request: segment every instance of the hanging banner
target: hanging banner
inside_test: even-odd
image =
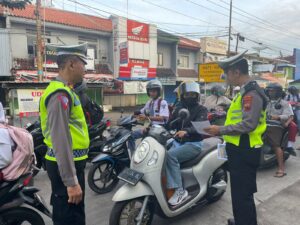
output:
[[[137,81],[124,81],[124,94],[142,94],[146,93],[146,86],[147,82]]]
[[[40,98],[44,92],[44,90],[42,89],[18,89],[17,92],[18,99],[19,111],[21,113],[35,112],[39,112],[39,104]]]
[[[145,43],[149,43],[149,25],[144,23],[142,23],[135,21],[131,20],[127,20],[127,37],[129,41],[141,42]]]
[[[127,64],[128,62],[128,42],[124,42],[120,43],[120,64]]]

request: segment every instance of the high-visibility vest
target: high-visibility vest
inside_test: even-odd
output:
[[[243,108],[242,103],[242,97],[239,92],[232,102],[230,107],[227,113],[226,121],[225,122],[225,126],[238,124],[238,123],[242,122],[242,112]],[[260,146],[264,145],[263,144],[262,136],[265,131],[267,126],[266,121],[266,111],[262,110],[258,125],[257,126],[253,131],[249,133],[250,148],[254,148]],[[230,143],[235,145],[238,146],[240,145],[240,136],[242,135],[224,135],[223,137],[226,142],[226,143]],[[256,105],[252,105],[253,108]]]
[[[63,91],[68,93],[71,98],[72,102],[70,102],[70,117],[68,122],[71,136],[72,140],[72,146],[74,162],[75,161],[85,160],[88,156],[87,156],[89,144],[90,142],[88,133],[88,129],[85,118],[79,98],[75,92],[69,87],[60,81],[51,81],[48,87],[47,87],[40,100],[40,113],[41,125],[45,144],[49,147],[45,158],[51,161],[56,161],[55,155],[53,149],[53,144],[51,139],[50,130],[48,125],[47,102],[50,96],[55,93],[59,91]],[[65,151],[65,149],[55,149],[55,151]]]

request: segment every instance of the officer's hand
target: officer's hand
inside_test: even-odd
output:
[[[79,184],[76,185],[71,187],[67,187],[67,191],[69,199],[68,198],[68,203],[75,204],[79,204],[82,200],[83,195],[82,190]]]
[[[212,126],[202,129],[209,134],[214,136],[219,135],[220,135],[220,127],[215,125],[212,125]]]
[[[175,135],[175,137],[183,138],[187,133],[187,131],[178,131]]]
[[[140,114],[138,117],[138,119],[142,121],[146,120],[146,116],[144,114]]]

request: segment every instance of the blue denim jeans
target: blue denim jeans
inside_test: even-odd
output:
[[[202,142],[186,142],[182,144],[174,140],[173,145],[169,151],[167,153],[166,168],[167,184],[167,188],[169,189],[176,188],[174,189],[183,188],[183,186],[180,168],[180,163],[182,163],[192,159],[197,156],[201,152],[201,148]]]

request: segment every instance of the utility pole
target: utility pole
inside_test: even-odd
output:
[[[237,38],[236,43],[236,48],[235,51],[237,55],[238,52],[238,47],[240,34],[238,32],[237,35],[236,40]]]
[[[231,35],[231,28],[232,14],[232,0],[230,0],[230,10],[229,25],[229,33],[228,44],[228,48],[227,57],[230,57],[230,49]]]
[[[41,20],[40,16],[41,0],[37,0],[36,3],[36,28],[37,34],[36,45],[37,49],[36,52],[37,70],[38,80],[39,82],[43,81],[43,64],[42,49],[42,45],[41,28]]]

